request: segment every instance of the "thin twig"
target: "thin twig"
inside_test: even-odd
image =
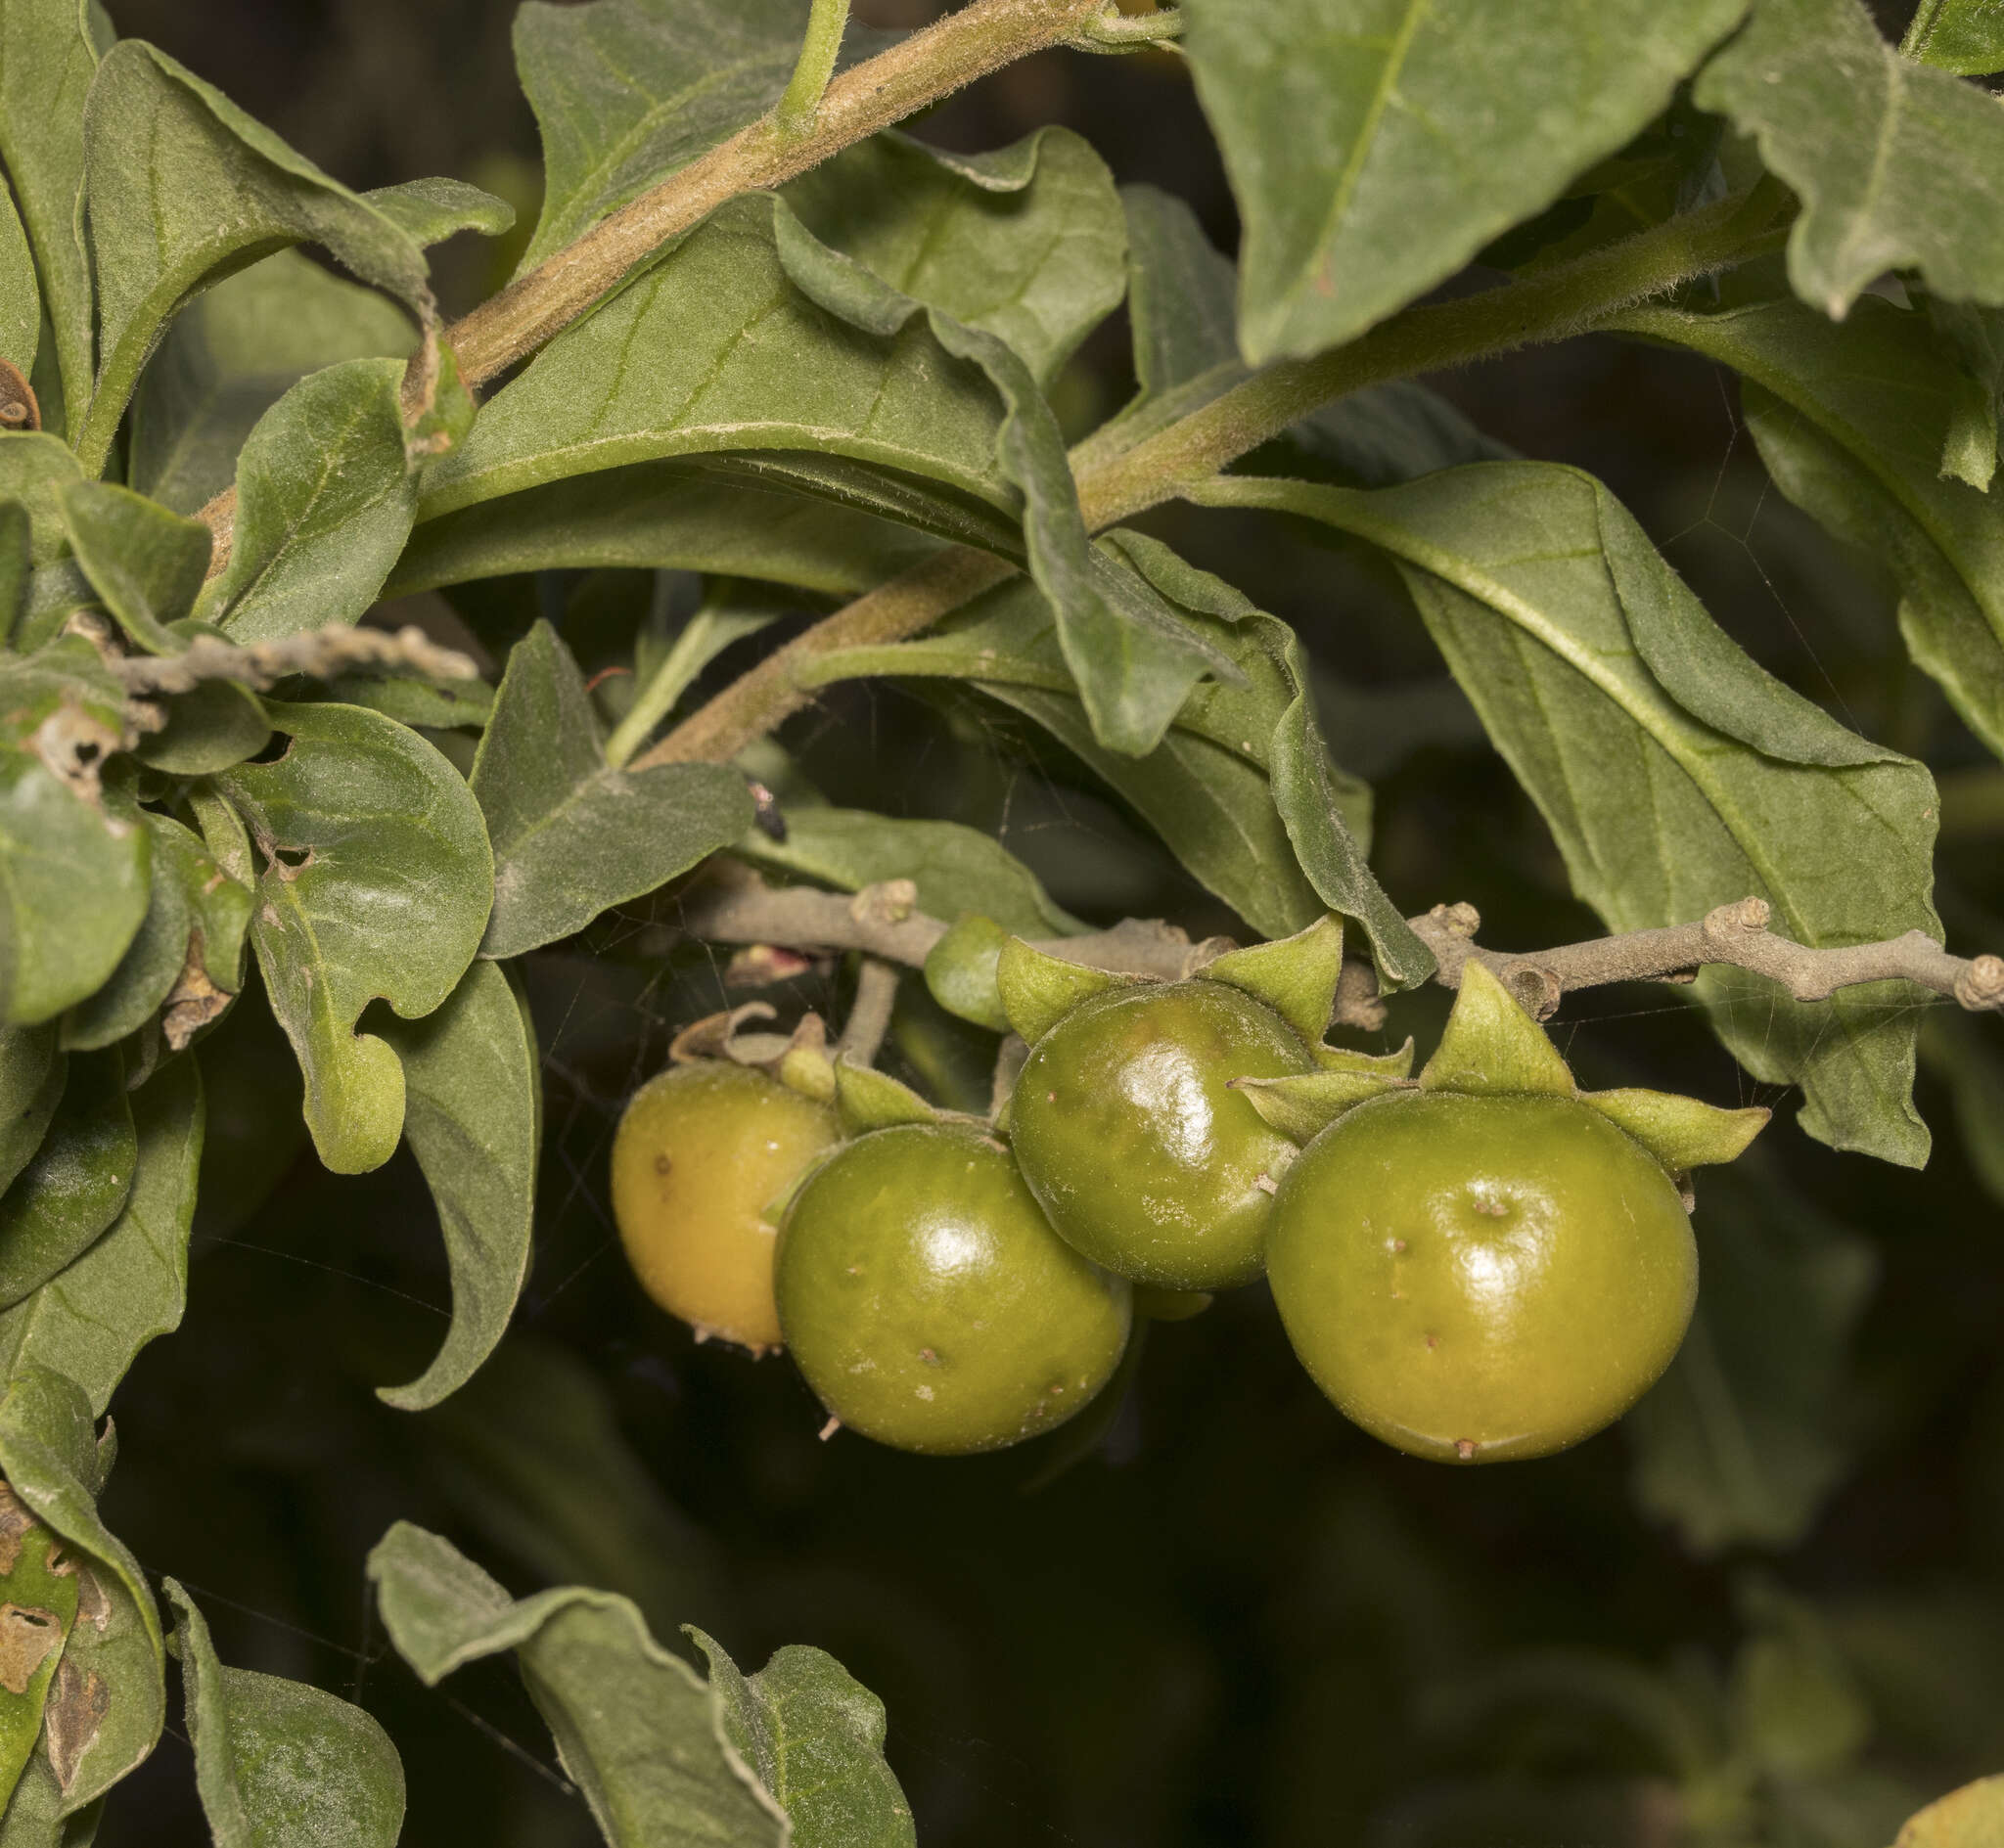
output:
[[[861,959],[856,992],[839,1040],[838,1051],[855,1064],[868,1065],[873,1063],[887,1034],[896,999],[900,971],[893,964],[867,955]]]
[[[1766,901],[1751,898],[1716,908],[1701,921],[1534,951],[1512,953],[1482,949],[1473,941],[1480,920],[1467,905],[1441,906],[1408,921],[1438,960],[1437,982],[1454,990],[1469,960],[1481,960],[1536,1017],[1548,1018],[1566,993],[1621,981],[1688,979],[1704,967],[1738,967],[1773,980],[1800,1001],[1823,1000],[1845,987],[1889,980],[1912,981],[1972,1011],[2004,1011],[2004,956],[1956,957],[1920,931],[1877,943],[1828,947],[1803,946],[1774,933]],[[873,887],[854,898],[805,887],[774,887],[735,867],[684,900],[683,927],[705,940],[824,951],[851,950],[918,968],[948,926],[912,908],[890,916],[868,900]],[[1230,944],[1215,938],[1193,944],[1183,931],[1160,922],[1128,920],[1107,931],[1035,941],[1038,948],[1084,966],[1170,980],[1185,978]],[[1367,963],[1346,964],[1335,1014],[1336,1024],[1370,1026],[1382,1021],[1382,1002]]]
[[[206,636],[197,637],[183,653],[171,655],[116,657],[108,663],[131,698],[183,694],[211,681],[234,681],[262,691],[291,676],[304,675],[326,680],[360,665],[398,667],[430,680],[448,681],[477,678],[478,669],[468,656],[435,644],[414,625],[392,632],[336,624],[281,639],[240,647]]]

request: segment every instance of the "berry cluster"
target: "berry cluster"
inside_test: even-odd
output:
[[[1372,1434],[1415,1455],[1459,1463],[1537,1456],[1578,1442],[1625,1412],[1674,1357],[1696,1302],[1697,1261],[1682,1177],[1694,1166],[1737,1156],[1767,1117],[1649,1091],[1581,1092],[1549,1039],[1478,961],[1470,964],[1439,1050],[1414,1079],[1410,1052],[1369,1057],[1322,1043],[1341,962],[1341,927],[1328,919],[1292,940],[1226,953],[1184,981],[1156,982],[1087,970],[1011,939],[989,966],[998,1010],[1030,1048],[1010,1100],[993,1122],[940,1113],[893,1079],[797,1047],[757,1067],[722,1056],[671,1066],[633,1098],[614,1145],[613,1204],[630,1259],[654,1300],[694,1326],[754,1349],[784,1343],[833,1418],[886,1444],[934,1455],[999,1449],[1050,1429],[1083,1408],[1115,1373],[1138,1306],[1185,1313],[1207,1292],[1267,1279],[1295,1352],[1332,1402]]]

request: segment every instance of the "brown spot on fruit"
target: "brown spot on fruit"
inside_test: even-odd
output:
[[[1457,1458],[1463,1462],[1473,1461],[1478,1447],[1473,1440],[1462,1439],[1456,1441],[1455,1448]]]

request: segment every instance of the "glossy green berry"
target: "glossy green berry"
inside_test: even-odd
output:
[[[775,1277],[786,1345],[820,1400],[843,1424],[899,1449],[932,1454],[962,1454],[1001,1448],[1052,1428],[1085,1407],[1113,1372],[1127,1341],[1131,1311],[1128,1285],[1092,1265],[1055,1236],[1007,1149],[974,1125],[915,1123],[875,1131],[848,1145],[810,1175],[787,1212]]]
[[[1620,1417],[1655,1381],[1676,1353],[1694,1308],[1699,1264],[1688,1216],[1664,1168],[1646,1149],[1589,1105],[1563,1096],[1477,1096],[1438,1091],[1387,1095],[1342,1115],[1310,1142],[1281,1185],[1268,1242],[1268,1280],[1292,1343],[1313,1378],[1346,1416],[1384,1441],[1420,1456],[1453,1463],[1543,1456],[1577,1442]]]
[[[780,1342],[780,1327],[772,1290],[776,1227],[766,1215],[772,1202],[784,1196],[810,1164],[841,1139],[834,1111],[757,1070],[719,1059],[706,1059],[665,1069],[632,1097],[615,1133],[611,1162],[613,1211],[627,1258],[652,1300],[697,1330],[757,1350]]]
[[[1113,989],[1082,1002],[1037,1040],[1021,1073],[1011,1104],[1010,1136],[1025,1177],[1062,1237],[1095,1262],[1123,1276],[1170,1290],[1206,1290],[1250,1283],[1260,1275],[1274,1186],[1298,1151],[1229,1082],[1236,1077],[1273,1078],[1311,1070],[1308,1048],[1278,1014],[1233,986],[1200,980]]]

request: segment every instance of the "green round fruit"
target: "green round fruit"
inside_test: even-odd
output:
[[[1237,1077],[1273,1078],[1309,1071],[1313,1062],[1300,1037],[1272,1010],[1225,983],[1200,980],[1110,990],[1081,1003],[1037,1040],[1023,1069],[1011,1102],[1010,1136],[1025,1176],[1060,1236],[1107,1270],[1168,1290],[1207,1290],[1250,1283],[1260,1274],[1274,1185],[1298,1152],[1228,1081]]]
[[[776,1226],[765,1217],[767,1208],[786,1194],[814,1160],[841,1140],[835,1112],[753,1068],[707,1059],[671,1067],[651,1080],[629,1102],[615,1135],[611,1158],[613,1213],[628,1259],[650,1298],[705,1335],[714,1334],[756,1350],[777,1344],[782,1336],[772,1288]]]
[[[1268,1282],[1297,1355],[1342,1412],[1376,1436],[1411,1454],[1447,1462],[1485,1462],[1545,1455],[1582,1440],[1621,1416],[1659,1376],[1679,1348],[1696,1301],[1698,1259],[1689,1220],[1675,1188],[1651,1153],[1588,1105],[1559,1097],[1410,1092],[1372,1101],[1340,1117],[1308,1145],[1280,1187],[1268,1245]]]
[[[820,1401],[843,1424],[899,1449],[937,1455],[967,1454],[1011,1445],[1054,1427],[1084,1407],[1112,1374],[1127,1341],[1131,1313],[1128,1285],[1088,1263],[1054,1235],[1007,1150],[977,1128],[950,1124],[906,1124],[869,1133],[846,1147],[810,1176],[788,1211],[778,1249],[777,1298],[786,1343]]]

